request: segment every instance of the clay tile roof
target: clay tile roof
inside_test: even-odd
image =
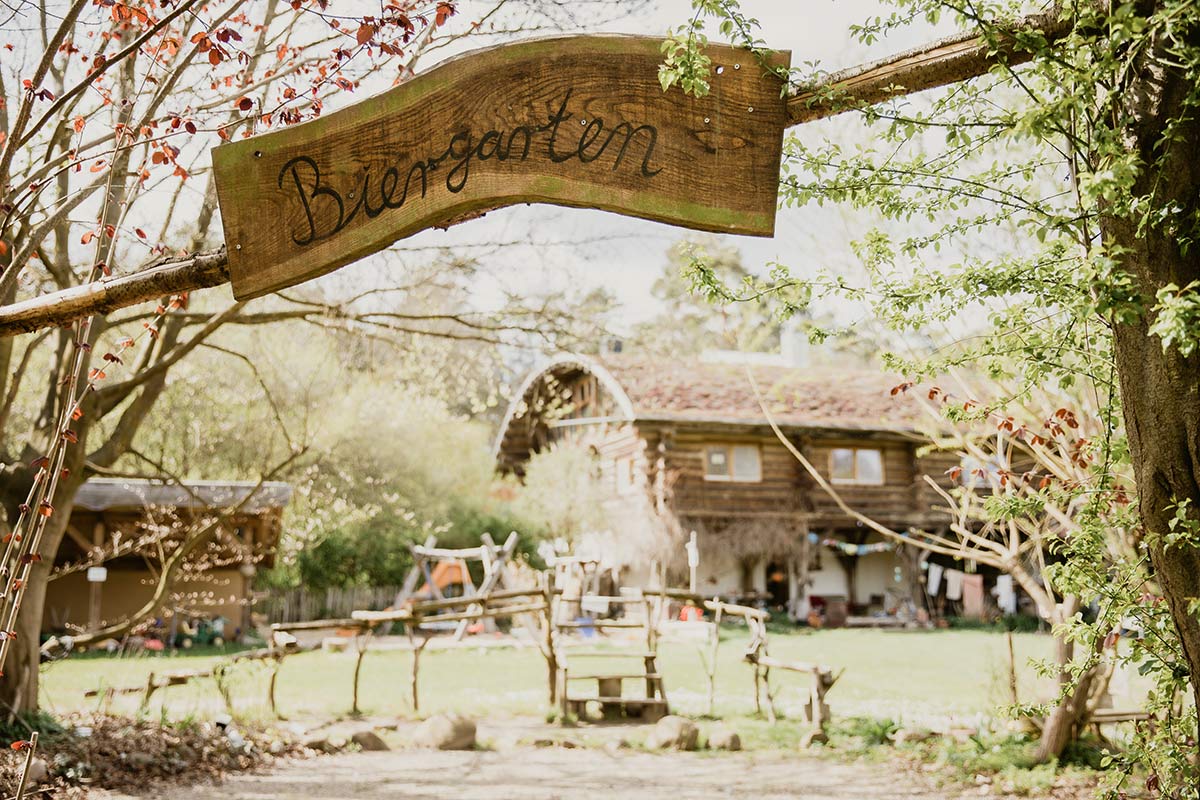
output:
[[[914,431],[924,420],[920,409],[906,394],[891,395],[891,390],[903,379],[877,371],[828,367],[799,368],[787,366],[755,365],[750,368],[775,421],[782,426],[843,429]],[[743,364],[680,361],[609,355],[595,360],[611,373],[629,398],[635,419],[745,423],[766,423]]]
[[[82,484],[75,495],[74,506],[93,511],[113,509],[138,509],[154,507],[193,508],[231,508],[246,500],[240,511],[249,514],[258,514],[271,509],[283,508],[291,498],[292,488],[289,484],[280,482],[265,482],[255,491],[258,482],[240,481],[186,481],[186,488],[175,484],[148,480],[117,478],[92,478]]]

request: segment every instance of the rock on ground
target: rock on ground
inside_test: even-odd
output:
[[[457,714],[440,714],[429,718],[419,725],[413,736],[412,743],[418,747],[442,750],[469,750],[474,748],[476,743],[476,726],[474,721]]]
[[[670,749],[688,751],[694,750],[698,747],[699,733],[698,728],[691,720],[675,715],[669,715],[659,720],[647,740],[645,745],[650,749]]]
[[[741,739],[738,733],[730,728],[724,726],[720,726],[711,731],[708,738],[708,745],[709,749],[715,749],[731,751],[740,751],[742,747]]]
[[[351,737],[351,742],[355,744],[364,751],[385,751],[390,749],[386,743],[376,732],[368,730],[364,730],[354,733]]]

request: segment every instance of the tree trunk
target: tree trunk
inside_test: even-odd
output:
[[[1115,352],[1126,429],[1136,478],[1140,514],[1156,579],[1160,582],[1181,641],[1196,700],[1200,698],[1200,620],[1188,611],[1189,600],[1200,596],[1200,549],[1188,543],[1167,548],[1163,542],[1180,501],[1191,501],[1189,517],[1195,521],[1200,510],[1200,351],[1184,358],[1174,345],[1164,350],[1161,340],[1148,333],[1157,291],[1170,283],[1182,288],[1200,279],[1200,245],[1181,245],[1181,240],[1195,239],[1200,200],[1200,125],[1193,110],[1184,107],[1184,99],[1192,87],[1191,78],[1160,66],[1166,57],[1158,52],[1161,62],[1144,64],[1136,86],[1125,96],[1136,121],[1128,141],[1146,165],[1133,190],[1136,196],[1153,195],[1155,208],[1178,207],[1167,224],[1139,226],[1135,220],[1109,215],[1100,218],[1106,248],[1117,252],[1121,265],[1132,277],[1146,311],[1114,326]],[[1176,127],[1173,137],[1164,144],[1163,135],[1170,119],[1191,118]]]
[[[83,480],[84,453],[82,444],[86,439],[86,427],[81,419],[78,429],[81,442],[68,451],[64,465],[69,471],[68,475],[59,481],[53,504],[54,514],[46,523],[39,549],[41,561],[33,565],[23,596],[16,624],[17,637],[10,648],[0,682],[0,711],[7,715],[34,711],[38,706],[40,633],[44,611],[48,577],[65,533],[76,493]],[[4,471],[0,492],[9,520],[15,519],[17,505],[24,502],[33,478],[31,471],[26,468]]]
[[[62,513],[56,503],[56,516],[48,522],[41,545],[42,561],[33,565],[17,619],[16,629],[17,637],[11,646],[4,667],[4,673],[0,681],[0,707],[6,715],[31,711],[38,707],[39,653],[39,640],[49,572],[63,535],[70,504],[66,503]],[[76,487],[70,486],[72,497]]]
[[[1093,684],[1099,672],[1098,668],[1094,667],[1078,677],[1068,694],[1063,698],[1046,719],[1038,745],[1036,760],[1041,763],[1060,757],[1065,747],[1076,739],[1082,726],[1086,724],[1088,716],[1088,702]]]

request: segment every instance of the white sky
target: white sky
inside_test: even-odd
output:
[[[401,264],[427,258],[429,247],[463,246],[466,253],[486,253],[479,292],[480,307],[494,307],[506,292],[534,296],[604,287],[617,297],[619,308],[613,323],[619,331],[655,313],[656,305],[648,290],[665,262],[667,248],[693,231],[599,211],[578,210],[549,205],[511,206],[447,230],[430,229],[397,243]],[[917,25],[868,48],[851,39],[850,26],[893,10],[880,0],[743,0],[744,12],[761,20],[763,37],[775,49],[791,49],[793,66],[815,63],[822,70],[833,71],[871,61],[930,40],[936,32]],[[779,211],[773,240],[747,236],[723,236],[742,251],[745,265],[756,272],[775,259],[801,275],[822,267],[846,272],[857,266],[849,243],[870,228],[869,214],[827,204]],[[692,16],[690,0],[658,0],[649,10],[600,26],[591,25],[587,32],[663,35]],[[792,129],[799,135],[817,142],[827,136],[849,144],[867,135],[853,114]],[[319,283],[367,285],[395,259],[378,254],[319,279]],[[486,0],[460,0],[456,22],[462,24],[478,17],[480,8],[492,5]],[[495,241],[540,242],[536,244],[471,250],[470,246]],[[469,36],[460,50],[481,46]],[[718,40],[713,23],[708,24],[710,39]],[[838,313],[845,323],[860,315]],[[403,255],[403,248],[423,248],[417,253]],[[455,54],[447,47],[439,56]]]
[[[446,231],[429,230],[401,242],[398,247],[422,247],[495,241],[586,242],[572,246],[509,247],[488,256],[486,273],[496,283],[480,288],[484,304],[504,290],[533,294],[605,286],[616,295],[621,305],[616,323],[619,329],[654,313],[657,304],[649,295],[650,285],[661,270],[669,245],[690,233],[679,228],[602,212],[537,205],[504,208]],[[934,37],[933,31],[917,29],[868,48],[850,39],[849,25],[889,11],[879,0],[743,0],[744,11],[762,21],[762,35],[773,48],[791,50],[793,66],[812,62],[829,71],[859,64],[911,47]],[[775,259],[801,273],[820,266],[851,270],[855,260],[849,242],[867,230],[867,215],[828,205],[779,211],[774,239],[725,236],[742,250],[747,266],[754,270]],[[659,35],[691,17],[690,0],[660,0],[651,11],[590,30]],[[849,115],[798,128],[800,136],[836,136],[847,141],[864,135],[858,122]],[[371,282],[371,271],[383,267],[376,256],[341,270],[341,280]],[[470,19],[479,0],[461,2],[458,19]],[[710,38],[719,38],[710,23]]]

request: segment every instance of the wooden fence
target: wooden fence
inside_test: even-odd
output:
[[[369,587],[355,587],[315,590],[304,587],[284,590],[272,590],[257,602],[254,610],[266,615],[270,624],[291,623],[321,619],[350,617],[353,611],[366,609],[380,610],[391,606],[400,588],[395,586]]]

